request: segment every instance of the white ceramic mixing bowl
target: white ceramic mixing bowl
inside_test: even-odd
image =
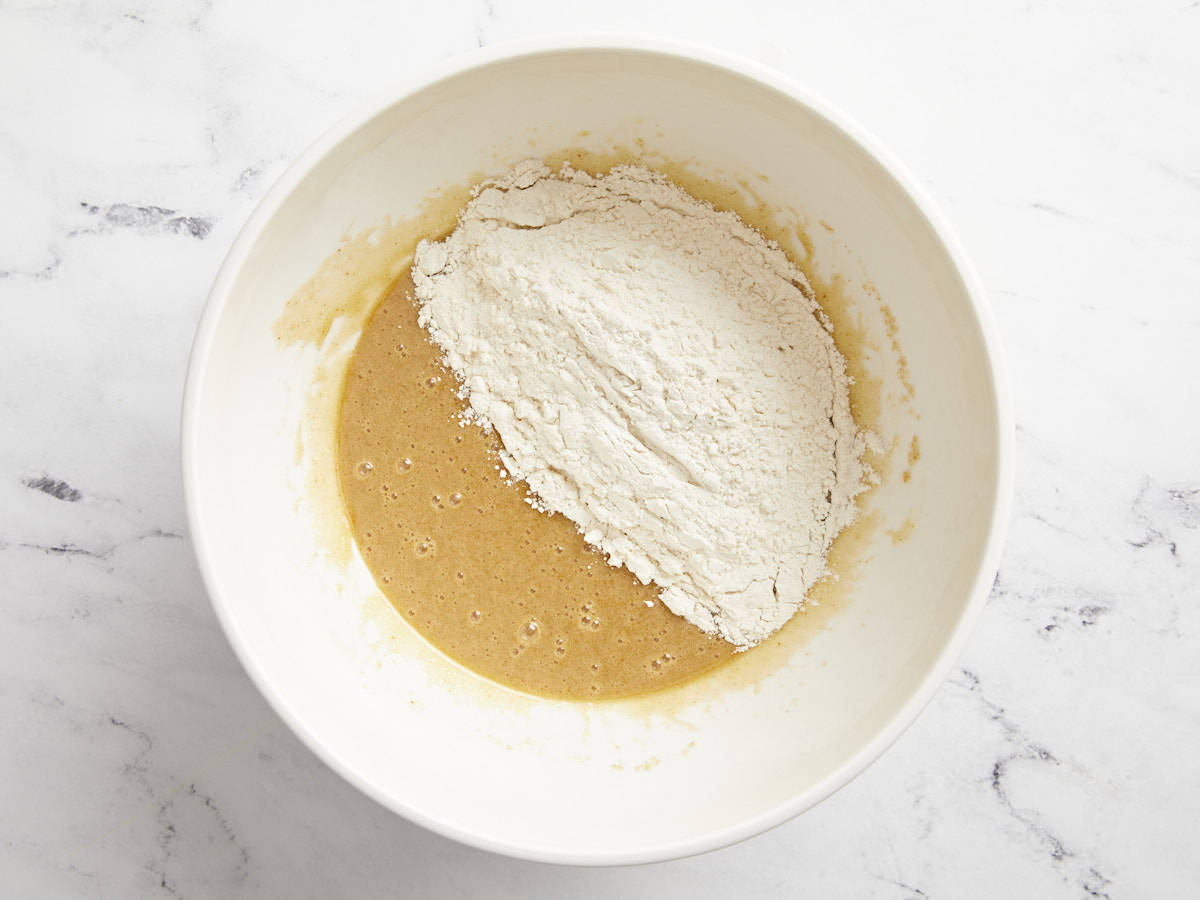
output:
[[[984,601],[997,566],[1010,492],[1012,429],[990,313],[957,245],[919,190],[878,143],[810,93],[755,65],[655,42],[541,42],[485,51],[452,63],[339,124],[301,157],[266,196],[241,233],[215,283],[194,345],[183,412],[183,476],[197,557],[220,620],[248,672],[282,717],[323,760],[366,793],[409,819],[461,841],[515,856],[567,863],[608,864],[661,860],[728,844],[771,827],[819,802],[860,772],[911,723],[945,677]],[[525,698],[468,674],[418,639],[381,599],[349,543],[346,526],[326,503],[337,476],[301,432],[311,403],[322,356],[343,360],[354,336],[335,326],[319,347],[280,340],[277,325],[290,298],[349,233],[415,212],[429,192],[573,145],[602,150],[617,143],[700,167],[752,189],[809,225],[815,272],[846,274],[845,291],[862,331],[861,353],[878,371],[883,408],[875,424],[886,444],[900,448],[867,506],[872,521],[846,580],[845,603],[818,631],[768,665],[704,679],[666,698],[598,705]],[[920,459],[908,464],[911,435],[919,436]]]

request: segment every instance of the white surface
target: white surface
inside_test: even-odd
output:
[[[923,214],[892,173],[801,95],[745,75],[741,65],[631,45],[565,49],[553,46],[482,52],[343,120],[300,158],[256,208],[215,281],[191,359],[183,415],[184,486],[201,570],[237,654],[278,711],[325,761],[386,805],[450,837],[533,860],[584,863],[654,862],[725,845],[770,827],[819,801],[863,769],[908,725],[946,677],[981,610],[997,567],[1011,491],[1012,426],[995,390],[988,341],[963,275]],[[820,277],[870,278],[892,311],[888,319],[876,294],[847,286],[844,315],[854,320],[866,346],[888,346],[889,327],[899,330],[915,395],[907,399],[897,362],[865,366],[881,383],[879,437],[904,459],[916,426],[923,451],[907,482],[894,464],[861,505],[878,522],[847,578],[853,600],[801,649],[787,636],[778,662],[747,685],[734,664],[689,687],[684,698],[596,706],[506,697],[486,680],[466,679],[409,633],[374,590],[362,560],[340,561],[326,549],[353,540],[339,506],[329,412],[307,415],[299,466],[294,410],[304,406],[317,370],[325,383],[342,381],[355,330],[344,327],[305,352],[278,343],[273,328],[293,293],[354,226],[408,218],[428,191],[568,146],[574,138],[595,151],[635,143],[649,159],[698,157],[697,167],[734,181],[753,178],[788,230],[798,215],[826,223],[850,251],[814,237],[813,264]],[[402,631],[393,641],[378,641],[380,627]],[[428,463],[416,447],[411,479]],[[901,543],[890,535],[905,526],[914,533]]]
[[[868,4],[785,11],[767,3],[699,10],[688,4],[613,3],[572,14],[567,4],[445,5],[435,15],[371,3],[321,11],[250,4],[109,9],[86,5],[6,7],[0,14],[0,301],[0,532],[2,568],[0,882],[15,896],[605,896],[626,894],[776,896],[1186,896],[1200,872],[1192,846],[1200,805],[1200,652],[1200,533],[1196,367],[1200,126],[1196,122],[1200,9],[1181,3],[965,11],[953,4],[916,11]],[[777,66],[840,105],[890,145],[950,215],[991,293],[1008,349],[1019,427],[1018,497],[999,585],[957,672],[910,731],[856,782],[807,815],[746,844],[691,860],[627,870],[587,871],[513,862],[440,839],[384,811],[315,761],[265,705],[234,659],[205,600],[183,533],[175,428],[186,352],[206,288],[238,226],[281,167],[372,85],[483,41],[592,26],[639,29],[706,42]],[[79,502],[61,501],[23,485],[44,475],[80,490]]]

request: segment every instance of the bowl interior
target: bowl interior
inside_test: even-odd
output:
[[[503,852],[558,861],[627,862],[673,856],[744,837],[816,802],[862,769],[912,718],[944,670],[994,563],[993,521],[1002,493],[1006,438],[987,341],[962,274],[922,211],[880,161],[812,107],[761,81],[698,58],[634,49],[580,48],[501,56],[449,74],[331,136],[287,175],[249,224],[219,279],[197,344],[185,410],[185,477],[198,553],[219,613],[240,656],[277,709],[328,762],[383,803],[444,833]],[[593,705],[544,701],[512,694],[464,672],[417,639],[379,597],[330,501],[334,476],[315,441],[297,440],[315,403],[317,372],[344,359],[353,342],[353,322],[345,319],[318,343],[280,341],[275,330],[289,299],[349,233],[416,213],[431,191],[571,146],[606,151],[616,144],[688,163],[732,184],[742,181],[776,208],[797,211],[811,238],[815,271],[824,278],[844,273],[845,321],[855,324],[864,371],[874,372],[882,405],[873,423],[892,454],[872,495],[841,607],[815,636],[778,650],[772,667],[743,665],[667,698]],[[919,439],[919,459],[909,464],[913,434]]]

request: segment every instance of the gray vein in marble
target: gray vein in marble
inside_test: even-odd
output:
[[[1063,764],[1051,751],[1026,735],[1024,731],[1007,713],[1005,707],[988,698],[983,691],[980,677],[973,671],[963,668],[948,682],[976,698],[990,720],[1000,727],[1005,742],[1011,750],[995,760],[990,771],[990,787],[997,800],[1010,817],[1022,826],[1026,832],[1048,855],[1052,864],[1058,866],[1091,854],[1085,850],[1072,850],[1054,831],[1035,810],[1019,807],[1011,797],[1009,786],[1013,763],[1021,762],[1058,767]],[[1081,883],[1103,884],[1107,881],[1090,858],[1077,877]]]
[[[1034,202],[1029,204],[1030,208],[1048,213],[1057,217],[1070,218],[1070,214],[1063,210],[1050,204],[1039,202]]]
[[[148,775],[150,767],[148,759],[154,747],[154,741],[147,732],[130,724],[114,715],[110,714],[107,719],[112,726],[132,736],[138,743],[139,747],[132,759],[122,765],[122,774],[139,785],[147,796],[154,796],[154,789],[149,780]]]
[[[1192,189],[1200,189],[1200,175],[1191,172],[1183,171],[1168,163],[1158,160],[1152,160],[1154,167],[1169,177],[1173,180],[1181,183]]]
[[[177,210],[156,206],[146,206],[123,203],[112,204],[103,207],[80,201],[80,206],[89,216],[97,216],[103,224],[97,227],[79,229],[71,233],[95,233],[110,229],[133,229],[145,234],[156,233],[170,233],[190,236],[202,240],[208,236],[215,224],[215,218],[180,214]]]
[[[51,556],[68,557],[84,557],[102,561],[109,560],[116,551],[129,544],[155,538],[182,540],[183,534],[154,527],[147,531],[134,535],[127,539],[98,548],[87,548],[68,542],[56,544],[41,544],[33,542],[8,542],[0,541],[0,552],[13,549],[28,550]]]
[[[1114,883],[1095,868],[1090,868],[1081,880],[1081,886],[1086,897],[1090,897],[1096,900],[1112,900],[1111,896],[1105,889]]]
[[[1112,612],[1110,607],[1098,605],[1089,605],[1076,608],[1065,606],[1061,607],[1053,616],[1050,622],[1042,627],[1042,632],[1047,635],[1057,630],[1067,621],[1077,622],[1080,627],[1087,628],[1094,626],[1102,616]]]
[[[894,880],[889,883],[905,892],[904,900],[918,900],[918,898],[927,898],[930,896],[923,890],[901,881]]]
[[[487,32],[490,28],[495,20],[496,16],[496,11],[495,0],[482,0],[482,14],[475,28],[475,43],[478,48],[482,48],[488,43],[487,36]]]
[[[1157,484],[1148,477],[1144,480],[1133,505],[1134,518],[1145,531],[1144,536],[1127,542],[1137,550],[1162,547],[1177,561],[1179,556],[1178,544],[1173,535],[1175,527],[1193,530],[1200,528],[1200,488],[1184,485],[1167,487]]]
[[[83,496],[79,490],[72,487],[64,481],[51,478],[47,476],[43,476],[36,478],[23,478],[22,481],[25,486],[66,502],[78,502]]]
[[[62,259],[52,248],[49,253],[51,261],[41,268],[33,270],[0,270],[0,279],[21,278],[36,281],[48,281],[56,275],[62,265]]]
[[[159,878],[159,886],[172,896],[183,898],[178,886],[169,875],[176,858],[175,847],[180,838],[180,830],[186,827],[207,829],[209,843],[223,843],[232,853],[232,859],[223,860],[224,865],[231,868],[232,883],[244,884],[249,876],[251,857],[213,797],[198,790],[195,784],[189,784],[186,788],[161,801],[157,808],[157,820],[159,824],[158,857],[146,863],[146,870]],[[198,816],[202,821],[194,821]]]
[[[232,185],[232,191],[236,193],[243,192],[256,187],[266,168],[266,164],[257,164],[243,169],[237,176]]]
[[[111,554],[114,548],[110,548],[100,551],[96,551],[66,543],[57,545],[46,545],[29,542],[10,543],[0,542],[0,551],[11,549],[22,549],[35,551],[54,556],[81,556],[101,560],[107,559]]]

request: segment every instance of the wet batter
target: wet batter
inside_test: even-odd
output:
[[[733,656],[732,644],[705,634],[657,602],[657,587],[641,584],[627,569],[608,566],[564,516],[541,513],[527,505],[525,485],[507,481],[495,453],[498,439],[459,419],[467,404],[455,395],[456,383],[418,323],[411,278],[406,273],[375,312],[363,333],[348,371],[339,427],[339,474],[357,545],[384,595],[431,644],[479,674],[528,693],[574,699],[614,698],[652,691],[699,675]]]

